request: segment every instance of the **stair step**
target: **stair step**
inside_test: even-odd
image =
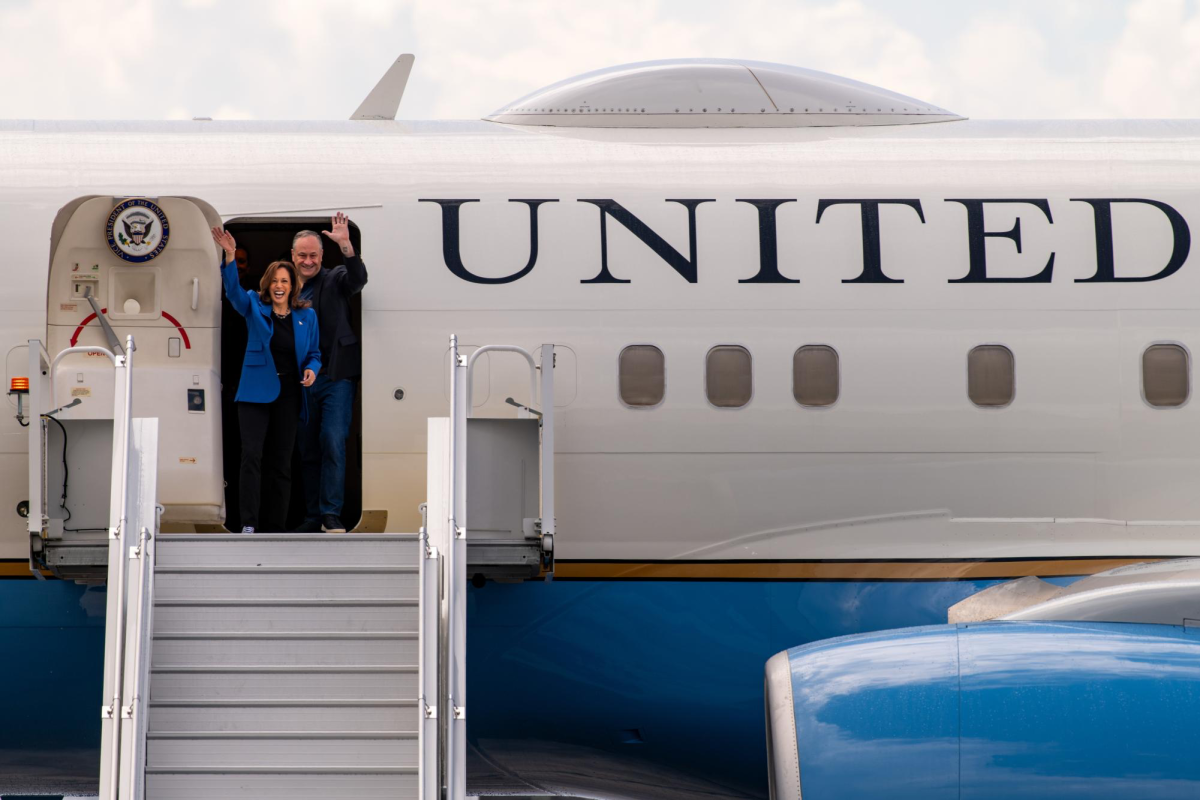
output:
[[[353,566],[364,565],[389,566],[413,565],[416,561],[419,542],[414,534],[361,535],[353,534],[257,534],[253,535],[179,534],[164,534],[158,538],[156,564],[160,567],[197,565],[216,566],[276,566],[299,565]]]
[[[232,664],[255,666],[382,666],[418,663],[417,634],[404,633],[300,634],[255,632],[238,634],[198,633],[155,635],[153,640],[151,668],[187,666],[218,666]]]
[[[416,567],[355,568],[314,566],[305,568],[296,567],[230,568],[195,567],[156,568],[155,602],[204,599],[215,600],[236,600],[270,598],[290,601],[317,600],[364,600],[413,601],[417,599],[418,579]]]
[[[147,770],[146,793],[147,800],[211,800],[216,797],[225,800],[329,800],[335,798],[404,800],[417,797],[417,778],[415,770],[400,769],[366,772],[359,770],[336,771],[326,770],[230,770],[215,773],[203,770]]]
[[[365,698],[399,700],[415,697],[418,693],[417,667],[413,666],[398,666],[363,668],[264,667],[236,666],[231,667],[188,666],[152,670],[150,684],[153,700],[178,701],[211,699],[284,700],[300,697],[317,700],[356,700]]]
[[[315,608],[357,606],[400,607],[416,607],[418,603],[417,599],[397,600],[379,600],[366,598],[314,599],[238,598],[225,599],[200,597],[162,601],[156,597],[155,608],[170,606],[174,607],[203,606],[253,607],[263,606],[280,607],[310,607]]]
[[[206,731],[199,730],[186,732],[172,731],[151,731],[147,733],[147,739],[167,740],[172,739],[192,740],[211,739],[233,739],[242,740],[283,739],[301,740],[312,739],[415,739],[419,735],[415,732],[371,731],[341,731],[337,732],[319,731]]]
[[[419,541],[412,535],[187,535],[171,534],[158,537],[147,730],[146,798],[219,798],[416,798],[418,749],[417,593]]]
[[[147,768],[155,770],[190,768],[221,772],[233,768],[296,768],[348,769],[357,770],[376,768],[415,767],[417,762],[417,741],[416,736],[342,739],[333,734],[322,738],[302,737],[213,737],[207,736],[159,738],[149,737],[147,743]]]
[[[324,701],[303,699],[281,700],[227,700],[165,701],[152,698],[149,704],[148,729],[157,734],[172,732],[231,732],[244,733],[260,731],[303,733],[343,733],[389,731],[397,733],[416,733],[418,720],[417,702],[411,699],[395,700]]]
[[[303,633],[344,632],[415,632],[419,626],[416,602],[380,604],[369,600],[355,604],[262,604],[246,605],[214,601],[209,603],[189,603],[185,604],[157,603],[154,614],[154,629],[156,634],[191,633],[206,631],[233,632],[265,631]]]

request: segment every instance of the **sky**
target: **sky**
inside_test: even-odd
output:
[[[678,57],[725,57],[777,62],[823,70],[884,87],[975,118],[1200,118],[1200,0],[63,0],[61,0],[0,0],[0,74],[5,74],[3,119],[347,119],[399,53],[415,53],[415,63],[398,119],[476,119],[542,86],[582,72],[628,62]]]

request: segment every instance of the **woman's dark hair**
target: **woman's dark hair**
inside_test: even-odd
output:
[[[286,269],[290,278],[291,287],[288,299],[288,305],[294,309],[301,309],[310,307],[312,303],[299,297],[300,285],[295,267],[290,261],[281,260],[270,263],[260,281],[260,298],[263,303],[270,305],[272,301],[270,295],[270,286],[276,272],[281,268]]]

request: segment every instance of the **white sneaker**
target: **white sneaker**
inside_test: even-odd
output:
[[[241,533],[244,534],[251,534],[255,533],[255,528],[251,526],[247,526],[242,528]]]

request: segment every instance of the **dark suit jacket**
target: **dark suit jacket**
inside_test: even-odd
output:
[[[263,303],[257,291],[242,289],[239,283],[236,264],[222,261],[221,269],[226,295],[234,309],[247,320],[248,341],[239,385],[235,400],[241,402],[270,403],[279,396],[280,384],[270,347],[273,330],[270,305]],[[295,339],[297,364],[302,376],[304,369],[312,369],[316,374],[321,368],[318,322],[315,312],[310,309],[294,309],[290,315]],[[301,392],[302,402],[301,418],[307,421],[307,392]]]
[[[354,379],[360,377],[362,366],[361,343],[351,327],[350,299],[367,284],[367,270],[361,258],[357,254],[346,259],[345,264],[329,270],[323,270],[305,283],[305,296],[312,301],[319,323],[322,370],[331,380]]]

